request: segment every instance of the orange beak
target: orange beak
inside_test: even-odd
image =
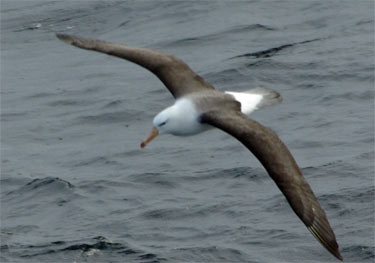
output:
[[[146,147],[147,144],[157,136],[158,136],[159,132],[158,131],[154,126],[151,131],[147,137],[141,142],[140,147],[142,148]]]

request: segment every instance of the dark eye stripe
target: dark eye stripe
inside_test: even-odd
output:
[[[165,125],[167,121],[165,121],[163,122],[158,126],[162,126]]]

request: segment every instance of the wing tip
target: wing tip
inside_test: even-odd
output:
[[[60,33],[56,33],[56,37],[60,40],[70,45],[71,45],[84,49],[100,51],[100,52],[107,53],[107,52],[102,50],[98,50],[98,44],[106,44],[106,42],[104,41],[98,40],[94,40],[85,38],[72,35],[64,34]]]
[[[68,44],[73,44],[74,40],[72,39],[75,38],[70,35],[60,33],[56,33],[56,37],[62,41]]]
[[[328,240],[328,239],[320,233],[319,229],[316,228],[315,225],[313,225],[306,228],[308,228],[308,229],[319,242],[320,243],[334,256],[341,261],[343,261],[343,258],[339,250],[339,247],[336,241],[335,237],[333,237],[333,239]]]

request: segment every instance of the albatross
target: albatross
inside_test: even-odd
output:
[[[333,231],[323,210],[309,185],[303,176],[297,164],[289,150],[273,131],[248,117],[251,112],[265,106],[281,102],[281,96],[275,91],[264,88],[257,88],[244,92],[222,92],[217,90],[200,76],[190,69],[188,65],[178,58],[153,49],[130,47],[126,45],[99,40],[95,40],[64,34],[56,34],[57,38],[68,44],[84,49],[100,52],[127,60],[143,67],[155,74],[163,83],[175,99],[175,103],[157,114],[153,120],[153,126],[150,133],[140,144],[142,149],[159,134],[166,133],[178,136],[187,136],[197,134],[213,127],[217,128],[229,134],[241,142],[247,149],[251,151],[262,164],[270,176],[284,195],[293,210],[316,239],[331,253],[339,260],[343,260]]]

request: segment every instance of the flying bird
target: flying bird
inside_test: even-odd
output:
[[[67,43],[80,48],[104,53],[133,62],[149,70],[159,78],[175,98],[175,103],[157,114],[153,120],[153,126],[148,136],[139,144],[143,148],[159,134],[167,133],[179,136],[185,136],[197,134],[211,128],[215,127],[233,136],[254,154],[264,167],[286,198],[291,207],[315,238],[331,253],[339,260],[343,260],[333,231],[322,208],[309,185],[303,176],[291,153],[285,145],[271,129],[265,127],[248,117],[251,112],[265,106],[281,102],[281,96],[275,91],[264,88],[257,88],[244,92],[222,92],[217,90],[200,76],[190,69],[188,65],[178,58],[153,49],[130,47],[126,45],[62,34],[56,34],[57,38]]]

